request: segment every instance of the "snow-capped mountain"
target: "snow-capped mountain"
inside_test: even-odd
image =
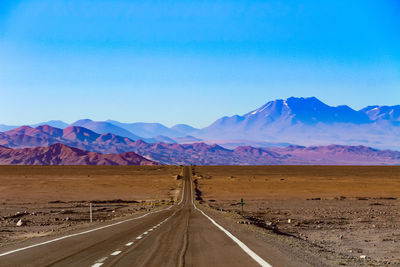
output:
[[[334,123],[351,123],[360,124],[369,123],[370,121],[369,117],[362,111],[356,111],[345,105],[334,107],[329,106],[314,97],[306,98],[298,98],[292,97],[287,99],[271,101],[259,108],[244,115],[242,115],[250,121],[259,119],[263,120],[263,123],[268,123],[279,120],[282,121],[290,120],[291,124],[298,123],[312,124],[321,123],[325,123],[329,124]]]
[[[400,127],[396,126],[399,121],[399,106],[387,107],[369,107],[358,111],[344,105],[335,107],[329,106],[314,97],[304,98],[291,97],[287,99],[271,101],[260,107],[243,115],[236,115],[219,119],[209,126],[203,129],[195,136],[204,140],[211,139],[242,139],[272,142],[283,142],[306,145],[327,145],[333,143],[337,143],[349,145],[364,145],[382,148],[400,149]]]
[[[370,120],[375,121],[381,120],[385,120],[393,122],[400,122],[400,105],[395,105],[397,106],[369,106],[361,110],[364,113],[368,116]]]

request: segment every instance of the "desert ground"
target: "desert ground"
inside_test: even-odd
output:
[[[334,266],[340,265],[357,266],[400,266],[400,167],[390,166],[379,167],[341,166],[196,166],[194,170],[197,198],[204,206],[221,214],[234,221],[242,227],[246,227],[266,235],[274,235],[290,246],[300,248],[325,258]],[[241,209],[241,198],[244,198],[243,213]]]
[[[388,166],[383,167],[339,166],[192,166],[190,169],[198,206],[242,238],[277,248],[279,253],[314,266],[400,266],[400,167]],[[65,233],[89,227],[89,203],[93,204],[93,224],[102,224],[134,215],[145,214],[152,210],[161,210],[178,201],[183,183],[178,174],[183,175],[183,167],[175,166],[35,166],[0,166],[0,246],[17,245],[34,237],[60,236]],[[197,229],[198,212],[183,213],[191,216],[189,229]],[[178,217],[171,221],[172,229],[188,219]],[[189,210],[190,196],[186,196],[185,208]],[[189,231],[189,241],[198,233]],[[244,201],[243,210],[240,201],[242,197]]]
[[[182,186],[182,181],[175,176],[181,172],[181,168],[176,166],[42,166],[0,166],[0,247],[32,237],[55,235],[89,225],[89,203],[93,204],[93,219],[95,223],[117,219],[121,217],[164,207],[176,201]],[[20,220],[21,226],[17,225]]]

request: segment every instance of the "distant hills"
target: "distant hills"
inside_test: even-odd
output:
[[[168,143],[148,143],[142,140],[135,140],[109,133],[100,134],[80,126],[71,126],[61,129],[45,125],[34,128],[25,126],[0,133],[0,164],[47,164],[51,165],[66,164],[120,165],[153,164],[159,163],[167,164],[226,165],[256,165],[289,164],[347,165],[351,164],[362,165],[373,165],[400,164],[400,152],[385,150],[378,150],[363,146],[345,146],[341,145],[319,146],[312,146],[308,147],[291,145],[286,147],[263,147],[239,146],[231,150],[215,144],[207,144],[203,142],[197,142],[188,144]]]
[[[133,151],[150,159],[166,164],[184,164],[207,165],[396,165],[400,164],[400,152],[394,151],[382,151],[362,146],[341,146],[337,145],[308,147],[296,146],[291,146],[284,148],[257,148],[249,146],[240,146],[234,149],[227,149],[217,145],[208,145],[204,143],[182,144],[167,144],[163,143],[153,144],[148,144],[142,141],[138,141],[134,143]]]
[[[49,146],[57,143],[61,143],[73,147],[79,148],[85,150],[103,153],[122,153],[132,151],[131,145],[135,142],[127,137],[123,137],[110,133],[99,134],[83,127],[76,126],[72,126],[62,129],[52,127],[48,125],[43,125],[35,128],[28,126],[24,126],[0,133],[0,145],[12,148],[40,147]]]
[[[172,127],[167,127],[159,123],[146,123],[142,122],[124,123],[113,120],[101,121],[94,121],[85,119],[69,124],[57,120],[31,125],[34,129],[38,126],[47,125],[64,130],[72,126],[84,128],[98,134],[112,134],[119,137],[128,138],[132,141],[142,140],[149,143],[189,144],[195,142],[204,142],[208,144],[218,144],[226,148],[233,149],[238,146],[273,147],[277,146],[284,147],[290,144],[308,146],[324,146],[332,144],[355,146],[360,145],[382,149],[400,150],[400,105],[394,106],[369,106],[360,110],[355,110],[345,105],[335,107],[327,105],[314,97],[302,98],[291,97],[291,98],[271,101],[258,108],[241,115],[228,116],[220,118],[210,125],[200,130],[189,125],[179,124]],[[18,126],[0,125],[0,131],[4,132],[20,127]],[[120,149],[114,149],[113,153],[119,153]],[[42,144],[47,145],[44,139]]]
[[[59,143],[46,147],[42,147],[18,149],[12,149],[0,146],[0,164],[3,165],[158,165],[158,163],[151,161],[140,156],[135,153],[131,152],[119,154],[102,154],[94,152],[90,152],[70,147]]]

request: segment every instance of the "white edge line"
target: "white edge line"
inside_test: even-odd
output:
[[[133,218],[118,222],[108,225],[100,227],[82,232],[69,235],[50,240],[40,243],[21,248],[10,251],[5,252],[1,254],[0,253],[0,257],[4,256],[21,251],[35,247],[51,243],[68,238],[85,234],[92,232],[110,227],[127,222],[145,217],[151,214],[160,212],[162,211],[171,209],[174,205],[169,206],[171,207],[162,210],[154,211],[150,212],[138,217]],[[183,187],[182,198],[178,205],[182,202],[184,194],[184,185]],[[183,186],[185,182],[186,181],[184,181]]]
[[[198,209],[196,205],[193,203],[193,199],[194,195],[192,195],[192,202],[195,208],[199,211],[208,219],[218,228],[234,241],[234,242],[238,244],[241,249],[245,252],[254,260],[259,264],[264,267],[272,267],[272,265],[271,265],[259,256],[241,241],[228,231],[220,225],[213,220],[212,218],[205,214],[202,210]],[[191,189],[193,194],[193,186],[191,182]]]
[[[158,211],[150,212],[138,217],[133,218],[118,222],[108,225],[89,230],[82,232],[69,235],[54,239],[40,243],[25,247],[17,249],[0,254],[0,257],[3,256],[17,252],[31,248],[47,244],[61,240],[68,238],[77,236],[85,234],[92,232],[110,227],[127,222],[145,217],[153,213],[159,212],[164,210],[160,210]]]

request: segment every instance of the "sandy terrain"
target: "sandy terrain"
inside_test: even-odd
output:
[[[195,166],[194,177],[197,196],[203,208],[235,233],[250,231],[255,234],[242,234],[241,238],[251,243],[257,240],[305,261],[309,258],[312,266],[383,266],[400,266],[400,167],[350,167],[278,166],[225,166],[215,167]],[[89,201],[94,205],[94,224],[134,214],[144,213],[152,209],[160,209],[176,200],[183,182],[175,176],[183,170],[176,166],[134,166],[130,167],[68,166],[0,166],[0,242],[2,246],[36,236],[60,235],[67,231],[89,226]],[[240,198],[244,198],[244,213],[241,212]],[[24,225],[17,226],[19,219]]]
[[[93,202],[93,221],[103,221],[159,208],[165,205],[169,205],[178,198],[182,181],[176,179],[176,175],[181,172],[181,168],[176,166],[109,166],[105,167],[95,166],[0,166],[0,246],[32,237],[53,234],[87,225],[89,221],[89,202]],[[23,222],[23,226],[16,226],[19,220]]]
[[[317,252],[335,265],[362,266],[378,266],[387,265],[400,266],[400,167],[350,167],[277,166],[261,167],[235,166],[207,167],[199,166],[195,168],[199,196],[204,204],[220,212],[240,224],[248,224],[263,228],[280,236],[284,235],[293,236],[292,241],[293,245],[307,247]],[[244,198],[244,212],[241,213],[240,198]]]

